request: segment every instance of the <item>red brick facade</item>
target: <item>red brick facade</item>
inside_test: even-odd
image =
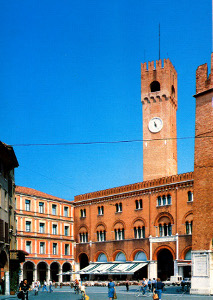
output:
[[[144,252],[148,261],[152,261],[157,262],[158,254],[164,249],[168,249],[176,263],[175,267],[177,270],[179,262],[186,265],[189,263],[185,258],[187,253],[191,248],[192,243],[191,238],[191,228],[185,228],[193,223],[193,173],[182,174],[139,183],[102,191],[81,195],[75,197],[75,216],[74,220],[75,226],[76,254],[76,261],[80,262],[82,253],[86,254],[89,261],[98,261],[98,257],[103,252],[106,256],[108,261],[114,261],[118,252],[124,252],[127,261],[131,261],[135,260],[135,255],[140,251]],[[124,229],[124,237],[120,240],[115,240],[115,230]],[[105,241],[98,241],[98,232],[105,231]],[[140,237],[136,235],[136,229],[144,227],[144,236]],[[80,241],[81,233],[87,233],[87,241]],[[158,275],[148,270],[150,276],[156,277]],[[165,277],[171,274],[161,272],[161,276]],[[120,203],[122,207],[119,212],[117,208]],[[103,212],[101,215],[99,207],[103,207]],[[82,208],[86,213],[82,217]],[[160,224],[163,228],[164,232],[160,229]],[[184,271],[182,267],[179,273]]]

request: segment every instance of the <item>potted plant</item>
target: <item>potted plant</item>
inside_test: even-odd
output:
[[[16,291],[17,293],[19,278],[19,270],[14,270],[10,272],[10,293],[11,295],[15,295]]]

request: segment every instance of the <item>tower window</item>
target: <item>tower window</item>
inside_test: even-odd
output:
[[[154,81],[150,84],[150,88],[151,92],[161,91],[160,90],[160,83],[158,81]]]

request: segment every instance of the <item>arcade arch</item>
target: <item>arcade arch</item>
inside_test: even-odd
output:
[[[61,270],[60,271],[61,267],[60,264],[57,262],[52,262],[50,266],[50,277],[52,281],[58,282],[59,280],[58,275]]]
[[[47,277],[48,266],[46,262],[39,262],[37,265],[37,279],[41,282],[45,282],[43,281],[47,280],[48,276]]]
[[[65,262],[62,267],[62,271],[63,273],[65,272],[72,271],[72,266],[69,262]],[[69,282],[71,278],[69,274],[67,275],[63,275],[62,280],[64,282]]]
[[[27,279],[29,284],[31,284],[33,281],[34,277],[35,265],[34,263],[30,261],[26,261],[23,266],[23,276],[24,280],[25,278]]]

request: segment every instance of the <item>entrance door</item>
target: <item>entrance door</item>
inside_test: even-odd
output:
[[[79,258],[80,264],[80,270],[84,268],[89,265],[89,261],[88,256],[84,253],[82,253]],[[88,280],[88,275],[80,275],[82,281],[83,280]]]
[[[174,266],[173,257],[171,253],[168,249],[164,249],[160,250],[157,256],[158,275],[158,276],[162,281],[166,280],[171,277],[170,276],[174,275]]]

